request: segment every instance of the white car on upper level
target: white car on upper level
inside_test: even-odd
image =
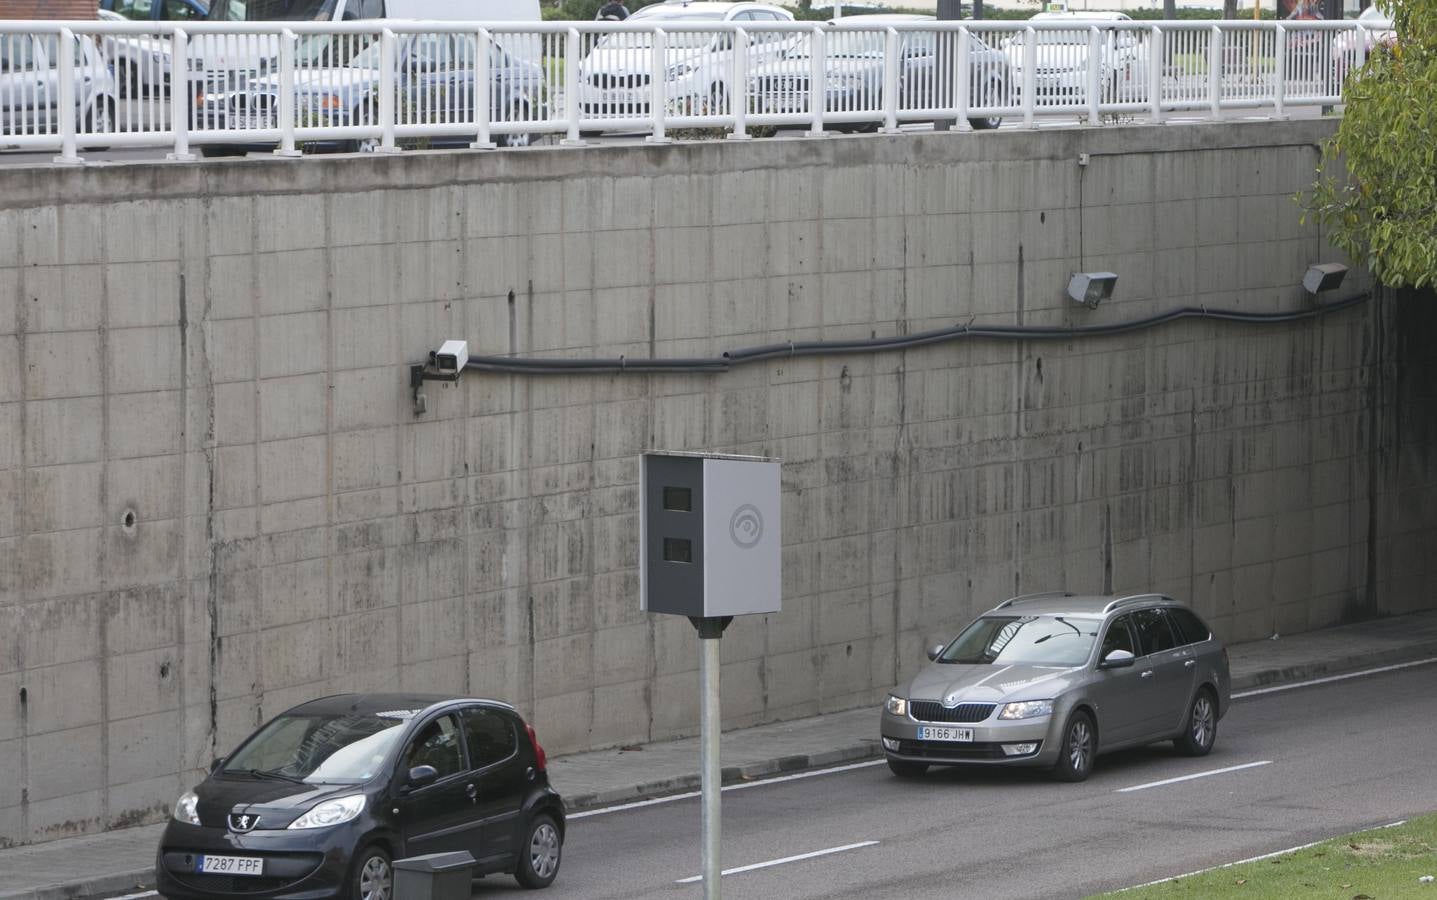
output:
[[[1041,28],[1035,31],[1034,92],[1040,104],[1082,104],[1087,102],[1088,62],[1091,28],[1099,27],[1098,82],[1103,102],[1140,101],[1145,93],[1148,52],[1146,32],[1133,27],[1131,17],[1119,12],[1086,12],[1047,12],[1034,15],[1029,21],[1032,25],[1055,26]],[[1002,46],[1011,68],[1015,86],[1020,90],[1024,80],[1026,32],[1019,32],[1004,40]]]
[[[693,2],[667,2],[639,8],[624,23],[655,25],[665,30],[665,94],[672,112],[680,114],[727,113],[727,98],[732,95],[733,37],[731,32],[685,30],[685,25],[729,23],[757,28],[750,34],[746,57],[750,70],[780,57],[795,35],[778,31],[764,31],[761,26],[793,21],[792,13],[780,7],[759,3]],[[647,118],[652,97],[653,33],[617,31],[601,36],[579,67],[579,105],[584,118]]]
[[[115,120],[116,90],[112,74],[90,36],[75,36],[72,40],[73,105],[67,104],[60,91],[60,39],[57,34],[0,34],[0,148],[16,144],[15,138],[56,135],[60,132],[62,118],[71,117],[78,135],[94,134],[107,143]],[[82,139],[79,144],[98,148],[95,142]]]

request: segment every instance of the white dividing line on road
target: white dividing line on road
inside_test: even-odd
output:
[[[1301,851],[1325,843],[1330,838],[1277,851],[1202,869],[1175,876],[1160,879],[1143,884],[1120,889],[1114,893],[1119,893],[1153,886],[1206,873],[1249,863],[1256,862]],[[1373,830],[1397,827],[1406,823],[1407,819],[1398,821],[1379,826]]]
[[[1240,699],[1351,679],[1419,666],[1437,663],[1437,656],[1420,660],[1396,664],[1337,675],[1323,677],[1295,683],[1251,690],[1232,694],[1231,699]]]
[[[721,875],[726,876],[824,856],[876,845],[879,841],[869,840],[811,852],[769,861],[763,862],[722,870]],[[703,881],[703,875],[676,880],[676,884],[688,884]]]
[[[887,764],[883,758],[834,767],[728,785],[722,787],[722,791],[726,792],[770,785],[860,769]],[[691,791],[672,795],[568,814],[565,819],[571,820],[635,809],[700,797],[702,792]]]
[[[127,894],[109,898],[106,900],[141,900],[141,898],[158,897],[157,891],[152,890],[146,892]]]
[[[1120,793],[1133,792],[1192,780],[1235,771],[1270,765],[1272,760],[1259,761],[1212,770],[1123,788],[1114,792]]]

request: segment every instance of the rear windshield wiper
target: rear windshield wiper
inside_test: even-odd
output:
[[[260,779],[281,780],[296,784],[306,784],[305,780],[272,770],[263,770],[251,768],[243,769],[228,769],[227,772],[245,775]]]

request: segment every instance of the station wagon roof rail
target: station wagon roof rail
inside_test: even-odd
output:
[[[1110,601],[1104,606],[1103,610],[1104,614],[1120,607],[1146,601],[1157,600],[1169,600],[1173,599],[1162,594],[1154,593],[1144,593],[1121,597]]]
[[[1001,609],[1019,603],[1042,599],[1069,597],[1075,596],[1074,592],[1063,590],[1054,590],[1027,594],[1009,598],[998,604],[994,609]]]

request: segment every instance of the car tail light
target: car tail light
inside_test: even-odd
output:
[[[547,760],[545,752],[539,742],[537,738],[535,730],[532,725],[526,725],[527,733],[536,758],[536,767],[539,772],[546,771]]]

